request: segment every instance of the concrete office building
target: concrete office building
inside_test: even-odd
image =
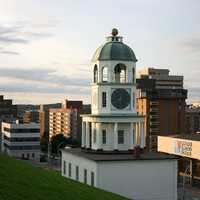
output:
[[[20,158],[26,159],[39,160],[40,156],[40,133],[39,124],[37,123],[21,123],[20,124],[18,120],[17,121],[9,122],[3,122],[2,125],[2,151],[7,154],[13,156]]]
[[[107,42],[100,46],[95,53],[92,60],[93,81],[92,82],[92,113],[89,115],[82,115],[82,148],[74,148],[68,149],[66,148],[62,150],[62,175],[77,181],[125,196],[131,199],[141,199],[145,200],[150,199],[177,200],[177,190],[176,186],[177,182],[177,160],[172,156],[155,153],[144,153],[140,152],[145,146],[144,117],[137,114],[136,110],[135,91],[136,93],[135,72],[137,59],[132,49],[122,42],[122,37],[118,36],[118,31],[113,28],[112,35],[107,38]]]
[[[137,97],[137,112],[145,116],[146,138],[147,148],[152,151],[157,151],[157,135],[164,135],[181,134],[185,133],[185,111],[186,105],[187,91],[183,87],[183,76],[170,75],[168,69],[163,69],[147,68],[147,69],[139,71],[139,79],[137,79],[137,86],[138,90]]]

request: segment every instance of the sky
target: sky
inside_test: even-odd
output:
[[[137,70],[145,67],[166,68],[170,69],[171,75],[184,75],[184,86],[188,91],[188,102],[200,100],[200,0],[170,0],[166,1],[160,0],[103,0],[99,1],[87,0],[0,0],[0,94],[4,94],[6,98],[12,98],[15,103],[32,103],[37,104],[61,102],[65,99],[69,99],[73,100],[80,99],[86,103],[90,103],[90,87],[92,72],[92,67],[90,63],[92,56],[98,46],[105,42],[105,37],[109,36],[113,27],[118,28],[120,35],[124,37],[124,42],[130,46],[135,53],[138,60],[137,65]]]

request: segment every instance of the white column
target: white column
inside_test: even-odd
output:
[[[133,131],[134,133],[134,127],[133,123],[130,123],[130,136],[129,141],[130,139],[130,145],[129,149],[133,149],[134,145],[134,136]]]
[[[140,137],[139,139],[140,133],[140,127],[138,121],[136,124],[136,145],[140,145],[140,139],[139,141]]]
[[[118,124],[116,121],[114,124],[114,150],[118,150]]]
[[[142,131],[141,127],[142,129],[141,123],[140,121],[138,124],[138,145],[141,146],[141,129]]]
[[[145,146],[145,140],[144,127],[144,122],[139,123],[141,124],[141,147],[144,148]]]
[[[137,145],[138,135],[138,124],[137,126],[138,123],[136,121],[135,126],[135,145]]]
[[[85,123],[86,122],[82,121],[82,134],[81,143],[81,147],[83,147],[84,149],[85,145],[85,141],[86,137],[85,139],[86,132],[85,127],[86,129],[85,124]]]
[[[96,143],[97,141],[97,149],[101,149],[101,143],[102,145],[101,137],[102,133],[101,135],[101,123],[96,123],[97,139]]]
[[[95,124],[94,122],[91,122],[91,148],[93,148],[94,144],[94,130],[96,129]]]
[[[90,132],[89,127],[89,122],[86,122],[86,148],[90,148],[90,135],[89,130]]]

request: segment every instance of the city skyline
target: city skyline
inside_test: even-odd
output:
[[[124,42],[128,44],[134,51],[138,60],[137,65],[137,70],[145,67],[168,68],[172,74],[180,75],[184,75],[184,85],[189,94],[188,101],[198,100],[200,88],[199,72],[198,65],[200,61],[199,59],[200,41],[199,35],[200,29],[198,25],[200,2],[196,0],[191,1],[181,0],[162,2],[158,0],[144,1],[146,0],[124,1],[108,1],[94,2],[90,0],[73,2],[64,0],[58,2],[51,0],[37,1],[23,0],[19,1],[13,0],[4,1],[0,0],[0,78],[0,93],[8,98],[12,98],[15,103],[44,103],[59,102],[65,98],[78,99],[82,99],[86,103],[90,102],[90,80],[92,75],[90,65],[90,60],[97,47],[106,41],[104,37],[110,35],[111,30],[114,26],[119,29],[119,34],[124,37]],[[123,10],[127,12],[120,12]]]

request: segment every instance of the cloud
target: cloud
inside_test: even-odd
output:
[[[52,21],[47,21],[46,23],[40,22],[42,23],[32,23],[29,21],[18,21],[18,22],[0,25],[0,47],[4,49],[3,53],[9,52],[13,52],[7,49],[10,46],[15,44],[19,45],[23,44],[24,45],[32,42],[36,40],[47,38],[53,36],[53,35],[50,30],[51,29],[55,27],[60,22]],[[10,55],[16,55],[20,53],[18,52],[13,53],[15,54],[10,53]]]
[[[0,49],[0,54],[4,54],[15,55],[19,55],[19,53],[14,51],[6,51],[2,50],[2,52]]]
[[[195,37],[185,39],[181,41],[178,43],[179,47],[181,47],[183,50],[188,51],[192,53],[200,53],[200,39],[199,35],[198,37],[193,36]]]
[[[12,79],[13,78],[24,80],[35,81],[39,81],[49,83],[53,83],[62,85],[81,86],[88,86],[89,84],[89,78],[87,77],[84,78],[80,77],[73,77],[64,75],[59,73],[55,70],[51,69],[28,69],[10,68],[0,68],[0,77],[7,77]]]
[[[199,100],[200,98],[200,87],[192,87],[188,88],[188,100],[192,102],[193,101]]]
[[[29,69],[7,68],[0,68],[0,80],[1,78],[0,87],[0,91],[5,92],[28,92],[47,93],[54,94],[61,93],[72,94],[85,95],[89,94],[90,89],[89,88],[89,80],[88,78],[76,77],[67,76],[60,74],[55,70],[49,69]]]

